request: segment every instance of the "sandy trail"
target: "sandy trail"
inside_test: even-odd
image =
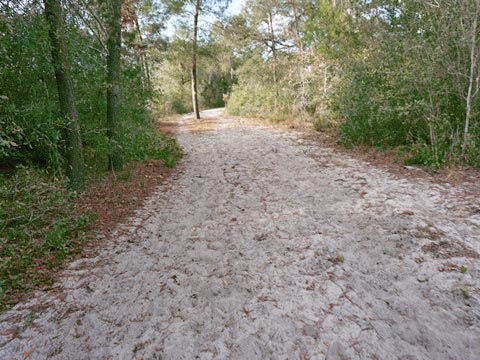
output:
[[[129,224],[123,226],[123,233],[95,258],[76,261],[63,271],[55,293],[39,293],[29,302],[19,304],[0,316],[0,359],[229,359],[480,359],[480,204],[478,198],[466,196],[463,188],[404,179],[301,138],[298,133],[231,119],[214,110],[206,113],[205,127],[191,126],[193,122],[183,117],[178,137],[188,154],[182,165],[184,170],[159,188]]]

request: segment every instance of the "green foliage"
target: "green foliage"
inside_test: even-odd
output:
[[[313,46],[320,46],[320,35],[324,30],[318,29],[318,33],[308,32],[323,20],[310,18],[308,14],[318,14],[320,5],[325,6],[326,2],[297,1],[289,2],[280,1],[266,2],[253,2],[248,2],[244,20],[239,16],[233,18],[229,27],[240,33],[235,36],[228,35],[237,42],[234,51],[237,65],[235,71],[237,82],[233,88],[228,107],[229,113],[263,117],[281,121],[289,119],[295,122],[304,121],[320,123],[319,119],[326,124],[325,118],[327,113],[328,91],[331,85],[336,64],[322,56],[313,52]]]
[[[262,117],[280,121],[289,118],[318,123],[321,117],[328,128],[334,121],[326,121],[325,117],[327,100],[323,90],[324,74],[324,69],[311,68],[308,72],[304,72],[302,81],[300,66],[311,66],[316,60],[312,57],[304,56],[305,65],[298,64],[298,58],[293,62],[291,57],[284,57],[279,55],[277,72],[278,80],[278,97],[275,92],[275,84],[273,80],[272,59],[263,59],[262,55],[254,52],[249,59],[239,66],[236,72],[238,83],[233,85],[227,108],[228,112],[233,115],[252,116]]]
[[[271,60],[266,60],[262,58],[262,54],[258,50],[250,53],[248,58],[242,63],[236,71],[236,75],[238,78],[238,84],[234,85],[228,103],[228,112],[233,115],[268,117],[274,117],[282,112],[281,108],[285,105],[288,100],[283,97],[283,91],[280,95],[281,99],[277,99],[277,107],[275,110],[275,88],[272,80],[273,76]]]
[[[71,200],[76,194],[66,189],[67,181],[63,179],[52,179],[45,171],[29,167],[18,167],[12,177],[0,177],[0,302],[5,295],[11,295],[17,291],[26,289],[34,285],[51,281],[50,270],[59,264],[74,251],[76,245],[83,240],[83,233],[87,229],[90,218],[87,214],[79,216],[74,216]]]
[[[156,76],[153,84],[158,93],[158,97],[153,100],[154,112],[160,116],[173,113],[182,114],[193,111],[191,87],[191,40],[184,38],[189,35],[182,33],[187,30],[182,28],[178,36],[170,42],[163,51],[157,54],[162,59],[156,66]],[[200,41],[198,45],[197,64],[197,77],[200,108],[215,108],[224,106],[223,95],[229,92],[234,81],[231,76],[229,64],[230,53],[218,39],[214,39],[212,34],[212,39],[207,42]]]
[[[257,84],[249,84],[248,86],[240,84],[233,87],[233,90],[228,102],[228,112],[233,115],[248,116],[254,116],[265,117],[272,114],[274,99],[274,93],[271,86],[259,83]]]
[[[191,90],[190,78],[188,74],[188,69],[187,64],[177,63],[173,60],[164,60],[159,66],[158,75],[158,79],[154,85],[158,87],[159,97],[153,100],[153,106],[155,111],[160,116],[173,113],[182,114],[192,111]]]
[[[68,181],[65,177],[65,121],[59,114],[58,96],[52,63],[50,42],[42,7],[37,2],[7,3],[0,5],[0,82],[2,86],[0,93],[0,302],[18,291],[52,281],[51,271],[74,252],[77,245],[82,241],[90,219],[90,214],[74,215],[71,199],[77,195],[68,189]],[[71,7],[66,7],[66,38],[87,166],[90,178],[97,177],[107,170],[108,159],[113,147],[106,137],[106,53],[101,34],[89,28]],[[144,57],[140,62],[138,39],[136,43],[131,35],[122,49],[121,117],[122,121],[121,146],[126,155],[126,160],[162,159],[167,166],[173,166],[183,153],[173,138],[157,135],[148,106],[155,94],[146,82]],[[101,4],[91,3],[92,8],[96,6],[100,17],[106,14]]]
[[[335,6],[330,0],[320,0],[314,8],[310,10],[306,22],[306,40],[315,47],[318,52],[337,58],[341,58],[345,57],[361,45],[360,39],[361,34],[355,26],[353,18],[340,6]]]
[[[359,143],[383,147],[404,145],[408,137],[420,138],[425,136],[423,127],[415,122],[416,116],[412,117],[411,109],[408,98],[398,96],[396,84],[389,83],[391,74],[390,64],[374,62],[369,58],[366,62],[362,59],[350,65],[345,74],[342,83],[338,87],[333,98],[333,108],[339,118],[350,120],[343,123],[341,127],[342,141],[350,141],[355,144]],[[403,123],[403,127],[398,125]]]
[[[154,131],[145,131],[142,129],[131,126],[127,128],[133,130],[128,133],[124,142],[126,145],[124,149],[126,157],[130,160],[142,160],[149,159],[162,160],[167,167],[173,167],[183,155],[183,151],[174,138],[169,135],[160,135]]]
[[[0,114],[0,161],[11,161],[17,157],[17,154],[20,147],[28,145],[25,140],[25,135],[23,129],[14,122],[5,120],[8,115],[8,111],[1,111]],[[7,99],[3,100],[7,102]]]
[[[0,49],[0,79],[3,89],[3,98],[0,102],[1,127],[2,131],[11,131],[22,130],[16,133],[17,147],[11,148],[0,157],[1,162],[17,163],[28,162],[40,163],[52,169],[58,170],[63,164],[61,153],[62,144],[60,135],[62,124],[58,122],[56,99],[56,92],[50,60],[48,37],[43,17],[39,14],[32,13],[30,17],[5,16],[0,18],[0,34],[2,38]]]
[[[469,36],[468,27],[475,10],[465,5],[445,4],[437,8],[412,0],[379,8],[382,15],[371,19],[369,26],[371,38],[364,36],[362,48],[342,60],[341,80],[333,95],[333,109],[337,117],[342,123],[340,130],[342,143],[363,144],[384,147],[410,146],[412,156],[407,162],[440,168],[450,163],[466,162],[472,165],[478,164],[479,154],[471,149],[478,149],[480,125],[472,119],[474,125],[469,128],[468,151],[464,151],[462,135],[465,126],[467,87],[468,89],[469,47],[465,41]],[[471,103],[476,112],[480,107],[480,100],[478,96]],[[464,22],[463,29],[457,28],[457,18]]]
[[[441,167],[451,163],[465,163],[476,167],[480,166],[480,93],[478,79],[480,68],[480,37],[478,20],[480,13],[478,2],[455,0],[451,1],[441,0],[435,6],[420,0],[400,1],[396,0],[359,2],[323,0],[319,1],[299,1],[288,2],[281,1],[269,2],[268,15],[260,2],[247,2],[243,20],[237,16],[230,25],[243,24],[241,32],[247,39],[232,37],[235,41],[235,55],[240,64],[234,72],[238,80],[230,97],[228,110],[231,114],[306,120],[311,122],[316,129],[324,131],[339,125],[340,142],[348,146],[364,144],[381,148],[408,148],[411,156],[406,162],[435,167]],[[275,29],[272,34],[265,23],[267,15],[272,16]]]
[[[228,93],[230,89],[231,85],[231,81],[224,74],[220,73],[214,73],[206,79],[202,81],[200,85],[202,100],[203,105],[208,108],[218,108],[224,106],[223,95]]]
[[[0,80],[3,90],[0,100],[0,162],[15,164],[32,164],[46,168],[54,175],[61,176],[65,171],[64,146],[65,122],[59,116],[57,93],[51,61],[50,48],[44,17],[40,10],[28,16],[23,16],[13,13],[0,19],[0,36],[4,36],[0,50]],[[71,64],[87,167],[92,170],[99,171],[107,168],[108,156],[113,149],[106,136],[106,86],[105,51],[98,39],[88,33],[76,22],[70,21],[67,25],[67,43],[70,50]],[[127,161],[147,157],[147,153],[139,154],[140,149],[145,149],[145,138],[150,139],[154,143],[153,136],[149,137],[143,134],[149,133],[155,134],[147,107],[150,98],[154,95],[143,83],[141,65],[132,58],[124,57],[121,91],[121,113],[123,130],[121,147],[127,152]],[[137,146],[136,141],[140,141],[142,146]]]

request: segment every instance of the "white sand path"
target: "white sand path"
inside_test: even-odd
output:
[[[298,133],[268,126],[258,126],[223,116],[219,109],[203,114],[216,119],[207,131],[193,132],[183,125],[177,137],[188,153],[181,165],[184,171],[163,183],[126,227],[127,232],[92,259],[78,260],[63,270],[55,294],[38,293],[31,299],[0,315],[0,359],[156,359],[480,359],[480,199],[464,196],[462,187],[403,179],[300,137]]]

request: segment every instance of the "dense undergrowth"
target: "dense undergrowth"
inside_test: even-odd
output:
[[[64,179],[53,178],[43,170],[23,166],[16,169],[10,177],[4,176],[0,178],[0,274],[0,302],[6,297],[10,296],[19,290],[24,290],[42,284],[49,284],[52,280],[51,271],[61,264],[64,259],[71,255],[75,248],[86,239],[84,235],[93,214],[74,214],[73,201],[77,194],[67,189],[68,182]]]
[[[228,105],[230,114],[256,116],[274,119],[296,119],[311,122],[317,130],[333,129],[338,137],[338,141],[348,147],[363,145],[384,149],[395,149],[405,153],[409,164],[418,164],[433,168],[460,165],[480,168],[480,61],[479,4],[473,1],[441,1],[435,6],[420,0],[370,2],[324,1],[304,2],[304,11],[299,11],[295,3],[280,2],[277,6],[266,8],[254,2],[247,3],[246,24],[253,24],[248,41],[237,44],[236,53],[246,55],[235,70],[236,80]],[[267,16],[282,19],[282,23],[268,25]],[[270,42],[263,42],[258,39],[269,38]]]
[[[88,210],[79,212],[75,202],[79,194],[69,189],[67,178],[54,176],[46,170],[33,166],[18,165],[14,170],[0,173],[0,310],[4,309],[15,302],[17,296],[30,289],[50,285],[55,277],[55,272],[65,261],[81,251],[82,246],[92,235],[90,231],[92,222],[98,214]],[[139,142],[137,151],[129,158],[138,160],[149,159],[162,160],[166,167],[173,167],[183,154],[175,139],[165,135],[155,135],[154,130],[152,135]],[[91,167],[89,174],[89,187],[96,187],[103,175]],[[129,178],[130,173],[126,170],[116,177],[121,180]],[[133,184],[138,187],[143,184]]]
[[[77,193],[71,190],[66,175],[65,120],[60,114],[59,104],[47,27],[41,4],[37,2],[36,3],[1,4],[0,24],[0,262],[0,308],[5,308],[6,304],[14,302],[15,295],[31,288],[51,283],[54,270],[81,248],[81,244],[88,240],[88,230],[95,214],[87,212],[78,213],[75,209]],[[108,160],[114,148],[107,135],[106,112],[106,48],[102,38],[88,29],[83,21],[85,13],[80,17],[77,8],[67,8],[65,35],[73,80],[74,92],[80,123],[87,178],[87,183],[94,187],[107,174]],[[151,159],[162,160],[166,167],[173,167],[182,153],[174,138],[159,133],[154,127],[152,101],[157,95],[146,82],[144,61],[135,42],[136,37],[129,34],[130,25],[125,24],[122,62],[120,119],[120,146],[126,163]],[[101,15],[104,9],[100,3],[96,9]]]

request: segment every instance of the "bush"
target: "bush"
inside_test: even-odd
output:
[[[87,229],[90,218],[88,214],[74,216],[71,199],[77,194],[66,189],[67,179],[52,178],[43,170],[36,168],[19,166],[11,177],[1,176],[0,182],[0,301],[6,294],[10,295],[16,291],[23,290],[40,283],[52,281],[50,270],[59,264],[67,257],[71,255],[77,242],[83,241],[83,232]]]
[[[468,10],[471,2],[462,7],[446,2],[444,8],[433,9],[420,2],[402,2],[404,16],[394,20],[405,21],[401,27],[383,20],[379,22],[376,37],[366,42],[363,51],[344,59],[340,85],[334,90],[333,103],[334,113],[341,123],[340,134],[342,143],[359,144],[384,147],[409,146],[413,151],[409,162],[435,167],[440,167],[453,163],[466,163],[474,165],[479,162],[480,154],[471,149],[478,149],[480,127],[475,119],[471,119],[470,136],[466,153],[462,148],[462,137],[466,113],[466,93],[468,86],[468,77],[465,71],[469,65],[469,49],[464,37],[468,37],[463,28],[454,28],[463,22],[451,20],[460,16],[468,23],[476,17]],[[476,113],[480,107],[480,96],[472,100],[472,107]],[[460,10],[466,13],[455,14]],[[431,29],[424,33],[423,28]]]

